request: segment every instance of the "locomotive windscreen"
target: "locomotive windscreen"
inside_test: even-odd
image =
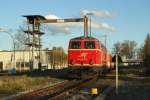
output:
[[[94,49],[95,47],[95,42],[93,41],[85,41],[84,45],[85,49]]]
[[[81,42],[79,41],[72,41],[70,45],[70,48],[73,49],[80,49],[81,47]]]

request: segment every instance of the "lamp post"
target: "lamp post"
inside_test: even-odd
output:
[[[14,52],[13,60],[14,58],[13,68],[16,69],[16,65],[15,61],[16,63],[15,58],[15,40],[13,36],[9,31],[10,30],[8,30],[1,28],[0,27],[0,32],[3,32],[8,34],[11,38],[13,42],[13,54]]]

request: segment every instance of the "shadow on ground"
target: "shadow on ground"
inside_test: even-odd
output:
[[[118,94],[115,93],[115,90],[110,92],[106,97],[104,100],[149,100],[150,96],[150,86],[148,85],[123,85],[125,86],[120,86],[118,92]]]
[[[46,76],[44,77],[48,76],[56,78],[65,79],[67,79],[67,74],[69,70],[68,68],[63,68],[65,69],[48,69],[43,71],[35,70],[31,72],[18,72],[14,74],[10,74],[7,72],[2,72],[1,71],[0,76],[19,76],[26,75],[32,77],[42,77]]]
[[[52,69],[41,71],[36,70],[31,73],[26,74],[31,77],[37,77],[46,76],[50,76],[56,78],[67,79],[67,74],[69,70],[68,68],[63,68],[65,69]]]

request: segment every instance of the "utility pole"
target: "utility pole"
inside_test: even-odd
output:
[[[116,53],[116,94],[118,94],[118,53]]]
[[[107,66],[107,35],[106,34],[104,35],[105,41],[105,66]]]

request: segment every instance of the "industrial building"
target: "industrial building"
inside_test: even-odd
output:
[[[31,66],[31,61],[33,61],[33,68],[31,69],[35,70],[33,69],[38,69],[39,58],[39,54],[38,50],[33,52],[35,53],[33,54],[32,55],[32,51],[24,50],[16,50],[15,52],[13,51],[0,51],[0,71],[4,71],[14,69],[14,68],[19,71],[30,70]],[[45,68],[46,69],[57,69],[64,68],[64,65],[65,67],[67,63],[67,59],[66,54],[60,50],[41,50],[40,57],[41,66]],[[14,56],[15,53],[15,58]],[[65,58],[66,60],[64,60]],[[64,55],[65,54],[65,57]]]
[[[32,59],[32,53],[28,51],[24,50],[26,51],[21,50],[23,51],[20,50],[18,51],[19,50],[15,51],[15,65],[14,62],[14,51],[0,51],[0,70],[8,70],[14,68],[17,70],[29,70],[30,66],[30,62]],[[48,58],[51,55],[49,55],[51,51],[50,50],[44,51],[45,50],[41,51],[41,62],[42,64],[46,64],[47,66],[49,65]],[[34,66],[33,64],[34,68],[32,69],[38,69],[38,55],[35,51],[34,56]]]

